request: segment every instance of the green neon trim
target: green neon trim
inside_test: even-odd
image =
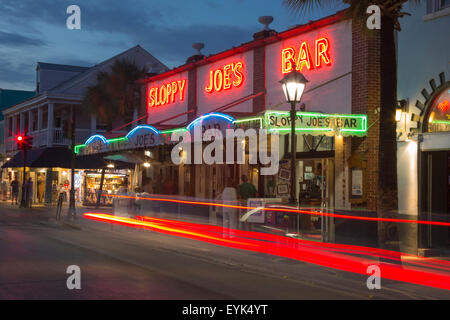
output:
[[[80,144],[82,145],[76,145],[74,149],[75,154],[78,154],[80,149],[86,147],[86,145],[84,144]]]
[[[297,111],[295,115],[302,115],[308,117],[317,117],[340,118],[349,118],[356,119],[358,118],[362,120],[361,129],[352,129],[338,128],[341,132],[356,133],[363,133],[367,132],[367,115],[355,114],[350,115],[342,114],[329,114],[313,112],[305,112]],[[288,116],[290,115],[290,111],[266,111],[265,116],[264,114],[266,127],[270,127],[269,122],[269,116],[273,114],[277,115]],[[327,132],[335,130],[332,128],[296,128],[295,131],[308,131],[312,132],[321,131]],[[284,132],[287,131],[291,132],[291,128],[269,128],[269,132],[278,131]]]
[[[261,130],[263,126],[263,116],[259,116],[261,117],[246,118],[240,119],[234,121],[233,124],[238,124],[238,123],[254,121],[259,121],[260,125],[259,126]]]
[[[254,118],[247,118],[236,120],[235,119],[234,123],[238,123],[245,122],[254,121],[256,120],[261,121],[263,120],[262,117],[258,117]]]
[[[109,142],[115,142],[122,141],[126,141],[129,139],[126,137],[118,137],[120,138],[115,138],[107,140]]]
[[[435,124],[443,124],[450,125],[450,120],[434,120],[430,123]]]
[[[181,131],[189,131],[185,128],[178,128],[174,129],[162,130],[161,133],[164,134],[176,132]]]

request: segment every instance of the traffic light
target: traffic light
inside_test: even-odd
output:
[[[32,149],[33,137],[19,134],[19,135],[16,136],[16,141],[18,148],[18,149],[23,150]]]

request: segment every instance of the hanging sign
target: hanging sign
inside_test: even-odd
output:
[[[361,136],[366,135],[367,129],[367,115],[331,114],[327,114],[308,112],[296,112],[295,129],[298,132],[321,135],[342,135],[346,136],[353,135]],[[291,129],[291,121],[290,112],[267,111],[265,115],[267,128],[272,132],[275,131],[289,133]]]

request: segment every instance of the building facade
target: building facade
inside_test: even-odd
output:
[[[99,72],[109,72],[115,61],[120,60],[133,61],[140,68],[151,68],[155,73],[167,70],[167,67],[140,46],[136,46],[92,67],[81,67],[38,62],[36,70],[36,95],[3,110],[4,122],[4,140],[6,156],[11,159],[18,154],[18,148],[15,137],[19,134],[25,134],[32,137],[32,148],[29,153],[41,158],[48,158],[49,154],[54,154],[54,148],[68,149],[72,142],[63,131],[68,127],[71,117],[75,117],[75,144],[81,143],[96,132],[106,132],[105,126],[97,120],[96,116],[85,111],[80,107],[86,91],[89,86],[94,86],[97,82],[97,76]],[[45,192],[45,202],[50,203],[55,201],[56,190],[62,183],[67,189],[70,184],[70,175],[67,165],[61,168],[63,162],[67,163],[66,159],[52,159],[52,168],[28,168],[29,176],[34,182],[34,191],[33,202],[43,202]],[[16,178],[20,181],[22,180],[20,165],[14,164],[15,168],[3,169],[10,172],[7,176],[9,180]],[[123,124],[123,120],[119,119],[113,124],[118,128]],[[138,117],[139,106],[135,106],[135,117]],[[119,131],[112,134],[120,134],[125,131]]]
[[[199,53],[189,58],[184,65],[142,80],[142,112],[148,112],[147,125],[118,138],[108,139],[99,133],[77,147],[78,154],[101,153],[110,158],[134,158],[136,163],[133,185],[140,189],[151,178],[154,193],[169,193],[199,199],[213,199],[221,193],[229,177],[239,184],[241,175],[246,175],[258,190],[259,196],[266,199],[288,199],[290,187],[294,189],[301,206],[336,211],[357,208],[370,215],[376,214],[377,206],[380,131],[378,121],[380,106],[380,66],[375,61],[379,61],[380,53],[374,40],[368,38],[362,26],[343,19],[343,12],[280,32],[266,30],[256,33],[253,40],[220,53],[205,57]],[[276,174],[268,175],[261,174],[265,165],[250,163],[249,137],[235,140],[235,150],[240,143],[245,146],[245,163],[195,163],[194,154],[171,139],[175,132],[190,136],[198,125],[202,132],[214,128],[224,133],[226,129],[266,129],[272,134],[279,134],[279,144],[268,153],[276,151],[280,167]],[[290,126],[289,105],[286,101],[279,81],[294,68],[302,72],[309,81],[297,110],[296,127],[297,145],[295,186],[290,186]],[[306,215],[302,225],[322,229],[332,239],[335,223],[332,218],[320,222]],[[370,231],[360,225],[353,229],[365,236],[377,231],[374,223]],[[173,152],[186,160],[180,164],[173,162]],[[203,143],[200,150],[205,151],[209,144]],[[339,221],[340,226],[348,222]]]
[[[448,108],[450,84],[450,43],[447,38],[450,27],[450,1],[430,0],[418,5],[411,5],[404,8],[412,15],[402,18],[402,30],[398,35],[398,99],[404,101],[402,113],[398,120],[398,165],[399,211],[410,218],[428,221],[450,221],[450,112]],[[450,249],[450,233],[448,228],[436,226],[411,226],[406,231],[412,251],[418,250],[424,253],[430,249]]]

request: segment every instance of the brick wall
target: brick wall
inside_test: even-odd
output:
[[[265,46],[253,49],[254,72],[253,77],[253,93],[256,94],[265,91]],[[262,112],[265,108],[265,95],[263,94],[253,99],[253,112]]]
[[[195,69],[195,68],[188,71],[187,91],[188,99],[188,111],[194,110],[188,114],[187,118],[189,123],[197,117],[197,94],[196,90],[197,90],[196,86],[197,78],[197,69]]]
[[[380,107],[380,49],[380,37],[378,33],[374,33],[368,34],[361,28],[365,28],[364,23],[355,23],[352,24],[352,114],[368,114],[368,126],[371,126],[366,137],[362,138],[352,138],[352,152],[357,152],[367,161],[366,184],[366,190],[367,194],[365,207],[371,211],[377,209],[378,175],[379,167],[378,161],[379,135],[379,124],[378,117],[379,113],[375,113],[375,110]]]

